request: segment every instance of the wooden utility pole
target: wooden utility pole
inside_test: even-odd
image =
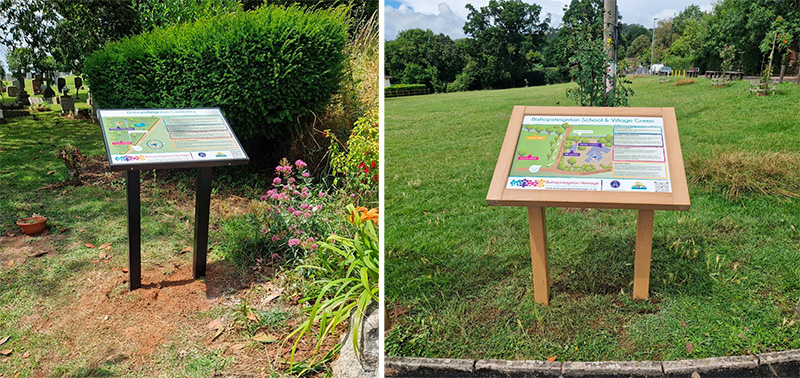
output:
[[[607,91],[613,96],[614,94],[616,83],[616,57],[617,53],[616,22],[617,17],[616,12],[617,0],[604,0],[604,31],[603,40],[606,47],[608,62],[608,66],[606,78]]]

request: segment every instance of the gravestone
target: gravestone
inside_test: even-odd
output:
[[[62,111],[62,115],[68,113],[74,113],[75,109],[74,104],[74,99],[70,96],[61,96],[60,99],[61,107]]]
[[[14,78],[11,85],[17,88],[20,88],[20,82],[15,78]]]
[[[55,93],[51,87],[50,86],[46,86],[43,92],[43,97],[46,98],[53,98],[55,97]]]
[[[74,86],[76,90],[80,89],[82,86],[82,78],[80,77],[75,77],[74,80]]]
[[[37,105],[45,103],[43,98],[35,97],[29,97],[30,106],[31,105]]]
[[[32,86],[33,92],[35,95],[42,94],[42,80],[39,78],[32,80]]]
[[[6,88],[7,94],[10,97],[16,97],[18,93],[18,87],[13,85]]]
[[[63,93],[63,89],[66,85],[66,80],[62,77],[61,77],[57,79],[57,85],[58,91],[59,93]]]

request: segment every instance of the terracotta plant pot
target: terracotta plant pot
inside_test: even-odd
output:
[[[35,235],[45,231],[47,218],[40,216],[35,216],[33,217],[19,219],[16,223],[22,230],[25,234],[30,235]]]

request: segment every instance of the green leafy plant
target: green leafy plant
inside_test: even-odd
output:
[[[379,162],[379,143],[378,139],[379,129],[377,108],[373,108],[365,117],[360,117],[346,142],[342,143],[334,133],[326,129],[326,133],[331,139],[329,151],[331,157],[330,164],[334,174],[334,183],[349,192],[358,194],[368,201],[373,201],[377,200]]]
[[[356,228],[353,237],[331,235],[326,242],[321,242],[319,252],[319,265],[308,265],[297,267],[317,270],[321,278],[312,284],[322,288],[316,297],[304,297],[301,302],[315,301],[307,310],[310,316],[287,337],[297,336],[292,348],[290,360],[294,357],[298,342],[303,336],[311,334],[314,325],[318,323],[319,329],[317,337],[316,352],[320,348],[326,336],[332,333],[338,325],[347,320],[350,316],[354,316],[352,335],[354,348],[358,354],[358,329],[369,305],[378,299],[379,292],[378,285],[379,270],[378,266],[379,248],[376,228],[377,220],[377,209],[356,208],[349,204],[346,208],[349,215],[347,220]]]
[[[571,59],[572,68],[570,72],[578,86],[567,89],[567,97],[577,102],[582,106],[629,106],[628,98],[634,94],[633,90],[625,85],[632,83],[625,79],[625,75],[618,74],[614,90],[609,90],[606,81],[607,57],[604,51],[604,42],[600,39],[592,38],[585,34],[579,32],[575,42],[576,46],[575,53]]]
[[[725,44],[719,53],[721,60],[722,58],[721,67],[722,71],[732,71],[734,68],[734,63],[737,55],[734,47],[730,45]]]
[[[788,50],[793,41],[793,36],[791,32],[792,27],[788,21],[782,17],[777,17],[775,21],[772,23],[770,32],[767,35],[762,41],[759,47],[763,53],[770,52],[769,57],[769,61],[767,66],[762,73],[761,81],[767,83],[770,79],[772,74],[773,60],[775,52],[779,53]]]
[[[268,152],[254,149],[257,145],[289,135],[295,129],[299,116],[324,110],[332,96],[339,88],[344,65],[348,20],[346,7],[317,10],[295,6],[284,7],[269,5],[251,11],[238,11],[205,17],[198,20],[138,35],[108,44],[87,58],[85,64],[86,79],[99,108],[179,108],[220,107],[238,137],[248,142],[250,156]]]

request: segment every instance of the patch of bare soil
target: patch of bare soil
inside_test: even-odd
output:
[[[209,350],[223,348],[225,355],[234,357],[234,365],[226,368],[239,376],[259,376],[275,367],[269,363],[275,356],[277,344],[269,345],[266,351],[234,330],[233,319],[221,318],[217,326],[213,326],[214,320],[202,315],[216,306],[233,307],[244,298],[262,308],[278,298],[283,290],[270,282],[250,282],[229,273],[232,267],[222,261],[208,264],[206,280],[193,280],[191,263],[173,263],[163,266],[143,267],[142,287],[132,292],[128,290],[128,274],[121,269],[88,272],[77,280],[85,283],[83,293],[67,305],[44,312],[32,314],[23,320],[21,325],[33,327],[37,332],[54,337],[63,348],[52,351],[40,351],[41,369],[34,375],[44,377],[50,375],[54,368],[74,360],[84,361],[95,368],[107,363],[129,363],[147,375],[161,374],[153,364],[166,345],[174,342],[181,350],[196,348]],[[309,340],[300,343],[298,360],[309,356],[314,347]],[[281,356],[288,356],[290,344],[283,346]],[[334,345],[332,341],[327,343],[323,353]],[[295,326],[300,320],[299,316],[290,325]],[[277,364],[278,368],[286,368],[285,364]],[[286,335],[276,335],[280,340]]]
[[[0,250],[2,250],[2,254],[0,254],[0,272],[4,270],[23,263],[28,259],[40,257],[49,254],[56,254],[57,250],[53,244],[56,241],[62,239],[62,235],[52,235],[46,240],[37,236],[29,236],[22,234],[20,231],[16,233],[10,232],[5,236],[0,237]],[[38,236],[45,236],[50,232],[47,230]]]

